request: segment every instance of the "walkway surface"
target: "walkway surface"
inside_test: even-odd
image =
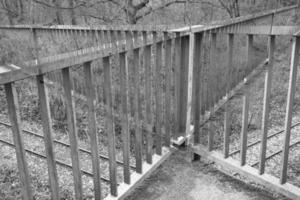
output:
[[[188,160],[188,154],[184,151],[177,151],[179,152],[174,154],[145,181],[143,185],[125,200],[195,200],[288,200],[281,196],[274,196],[270,193],[262,190],[254,186],[246,184],[238,180],[232,178],[218,171],[215,166],[206,164],[200,161],[198,161],[191,163]]]

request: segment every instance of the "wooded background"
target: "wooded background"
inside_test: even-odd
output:
[[[0,0],[0,8],[1,24],[29,24],[33,23],[47,25],[61,24],[84,25],[111,24],[140,24],[144,23],[151,24],[199,24],[215,20],[227,18],[232,18],[259,11],[294,4],[298,0]]]

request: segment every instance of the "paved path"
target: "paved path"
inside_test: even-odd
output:
[[[192,163],[188,162],[187,155],[184,151],[178,151],[178,153],[172,155],[150,178],[145,181],[143,186],[137,190],[129,197],[125,200],[152,200],[156,199],[163,200],[286,200],[286,198],[279,196],[274,196],[270,193],[259,189],[257,187],[251,186],[230,177],[218,171],[214,166],[205,164],[199,161],[194,162]]]

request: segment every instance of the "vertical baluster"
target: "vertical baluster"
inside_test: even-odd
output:
[[[84,38],[85,44],[84,49],[87,49],[88,48],[90,44],[89,39],[90,41],[89,35],[89,31],[87,27],[85,27],[84,30]]]
[[[194,127],[195,125],[194,132],[194,143],[196,144],[200,142],[200,121],[201,101],[200,94],[201,96],[201,73],[202,71],[201,54],[203,38],[203,33],[197,33],[195,36],[195,50],[194,77],[194,92],[193,96],[195,105],[194,110]]]
[[[134,112],[135,130],[135,149],[136,165],[136,169],[137,173],[142,173],[142,134],[141,125],[142,127],[141,120],[141,113],[139,105],[139,99],[140,101],[139,94],[139,89],[140,84],[139,77],[140,79],[139,68],[140,59],[139,56],[139,50],[138,48],[133,50],[133,69],[134,81],[133,79],[134,85],[134,97],[133,108]]]
[[[147,148],[146,159],[147,163],[152,164],[153,146],[153,141],[152,134],[153,130],[152,125],[153,121],[152,112],[152,89],[151,91],[152,86],[152,82],[151,53],[151,47],[152,46],[148,45],[144,47],[144,58],[145,78],[145,94],[146,112],[146,116],[147,126],[146,124],[147,130],[146,136]],[[144,44],[145,46],[147,42],[147,32],[143,32],[143,36]]]
[[[108,142],[109,160],[110,182],[110,187],[111,195],[116,196],[117,196],[117,187],[116,166],[116,161],[115,140],[115,134],[113,110],[113,97],[112,86],[112,82],[111,78],[112,78],[111,72],[110,57],[104,57],[103,59],[104,75],[104,92],[106,103],[105,101],[106,119],[106,129],[108,137]]]
[[[44,75],[39,75],[35,78],[37,78],[38,94],[39,98],[41,118],[43,127],[44,139],[47,162],[49,180],[50,184],[51,196],[52,199],[59,199],[59,187],[58,182],[57,171],[55,162],[55,158],[53,146],[52,131],[52,124],[50,114],[50,110],[48,92],[45,86],[44,81]]]
[[[79,29],[78,31],[79,33],[78,34],[79,40],[76,41],[79,41],[79,49],[83,48],[83,44],[82,46],[83,42],[83,37],[82,36],[83,34],[82,31],[83,33],[82,29]],[[80,52],[80,51],[79,50],[79,52]]]
[[[214,95],[215,87],[214,73],[216,69],[216,61],[215,63],[216,55],[216,51],[217,37],[216,33],[214,33],[212,32],[210,36],[211,36],[210,58],[209,75],[209,84],[210,86],[209,91],[210,96],[209,99],[210,115],[211,119],[213,117],[212,115],[214,111],[215,97]],[[211,151],[213,150],[214,138],[213,122],[211,121],[209,121],[208,126],[208,150]]]
[[[93,83],[92,76],[92,69],[91,62],[86,62],[88,63],[84,63],[84,71],[85,79],[86,93],[88,109],[88,131],[90,138],[91,149],[92,163],[94,187],[95,199],[101,199],[101,185],[100,181],[101,177],[99,161],[98,142],[98,137],[96,123],[96,114],[95,110],[96,104],[96,96]]]
[[[265,81],[264,102],[263,111],[262,124],[262,128],[261,143],[260,152],[259,173],[259,174],[263,174],[265,170],[266,149],[267,145],[268,124],[269,117],[270,101],[270,96],[272,80],[273,66],[274,58],[275,40],[275,36],[269,36],[269,53],[268,57],[269,57],[268,67],[266,71],[265,77]]]
[[[191,105],[191,102],[189,106],[188,93],[188,84],[190,80],[188,79],[189,61],[189,51],[191,47],[189,45],[189,36],[183,36],[185,37],[181,37],[181,55],[180,53],[181,59],[179,72],[180,78],[179,83],[179,110],[178,115],[179,119],[178,124],[179,122],[179,131],[181,136],[186,137],[189,131],[187,125],[186,127],[187,123],[189,117],[188,110]]]
[[[117,40],[116,35],[114,30],[110,30],[109,32],[110,38],[110,42],[113,48],[116,49],[117,47]]]
[[[247,88],[245,88],[243,99],[243,112],[242,123],[241,140],[241,147],[240,162],[241,166],[244,166],[246,164],[246,160],[247,144],[248,119],[249,111],[249,89]]]
[[[162,98],[161,93],[162,95],[161,85],[161,81],[162,81],[161,77],[162,59],[162,42],[158,42],[157,44],[156,42],[156,50],[155,69],[155,74],[154,78],[155,82],[155,89],[154,94],[155,92],[155,103],[156,107],[155,114],[155,123],[156,135],[155,140],[156,154],[161,155],[162,151],[162,139],[161,114],[162,105],[161,104]],[[155,32],[153,32],[153,37],[156,38],[155,41],[157,40],[157,33]]]
[[[91,49],[93,52],[96,45],[94,44],[96,44],[96,40],[95,29],[93,26],[91,26],[89,31],[90,31],[91,46],[92,47]]]
[[[133,101],[133,97],[132,99],[133,93],[132,88],[132,84],[131,79],[129,75],[129,81],[131,84],[129,84],[129,89],[130,87],[129,94],[129,103],[131,110],[130,109],[131,116],[134,116]],[[133,38],[132,33],[131,31],[127,31],[125,32],[126,38],[126,45],[128,49],[133,49]],[[130,51],[127,51],[126,58],[127,66],[131,66],[133,65],[132,60],[133,62],[132,55],[132,50],[128,50]],[[129,67],[128,69],[130,69]],[[131,74],[130,72],[129,74]]]
[[[100,45],[103,50],[105,47],[105,43],[104,30],[101,29],[99,34],[100,36]]]
[[[67,39],[69,43],[68,42],[69,50],[69,51],[73,50],[71,49],[72,45],[72,39],[70,35],[71,29],[72,28],[68,28],[67,30],[66,28],[66,39]]]
[[[169,37],[167,32],[164,33],[165,51],[165,86],[166,90],[165,97],[165,122],[165,144],[168,148],[170,146],[171,132],[171,118],[172,120],[171,111],[171,84],[172,62],[172,41]]]
[[[217,44],[217,34],[214,32],[212,32],[211,35],[211,53],[210,51],[211,58],[210,56],[211,62],[211,77],[212,91],[211,95],[213,96],[211,98],[212,102],[211,107],[211,111],[213,111],[213,107],[216,102],[217,102],[216,92],[217,87],[216,84],[217,84],[215,80],[216,80],[217,76],[216,77],[217,70],[216,66]]]
[[[142,119],[143,114],[142,116],[142,114],[141,93],[142,90],[138,89],[140,90],[137,90],[138,100],[138,114],[141,121]],[[140,42],[139,36],[139,32],[138,31],[134,31],[133,33],[134,41],[135,46],[139,46]],[[137,50],[136,53],[136,57],[141,55],[140,54],[140,53],[142,54],[143,52],[139,50]],[[138,59],[138,65],[142,66],[142,60],[140,59]],[[139,83],[141,78],[140,76],[142,75],[140,74],[140,75],[138,78]]]
[[[14,85],[14,83],[8,83],[6,84],[5,85],[5,90],[8,108],[8,110],[10,121],[12,126],[12,130],[14,145],[15,145],[16,155],[21,184],[22,190],[22,195],[25,200],[32,200],[33,198],[31,189],[30,184],[31,182],[27,164],[25,154],[24,146],[22,136],[22,129],[20,115],[19,103],[18,102],[16,89]]]
[[[280,178],[280,183],[282,184],[286,183],[287,179],[287,172],[288,162],[289,150],[290,136],[292,119],[292,115],[294,99],[295,92],[296,88],[297,68],[299,56],[300,41],[300,37],[298,36],[294,38],[292,51],[291,60],[291,66],[289,82],[289,87],[287,101],[286,113],[285,126],[285,134],[283,150],[282,157],[281,173]]]
[[[230,118],[231,112],[229,106],[230,101],[229,100],[229,92],[231,88],[232,68],[233,60],[233,51],[234,35],[232,34],[228,34],[228,39],[227,56],[227,72],[226,77],[227,82],[226,89],[226,97],[227,101],[225,104],[224,129],[224,157],[227,158],[229,153],[229,145],[230,127]]]
[[[248,36],[247,34],[247,64],[246,75],[250,73],[252,70],[253,62],[252,58],[254,57],[253,52],[254,44],[253,46],[254,39],[253,35],[249,34]]]
[[[126,60],[126,54],[124,53],[120,53],[119,56],[120,76],[120,83],[121,101],[122,107],[121,118],[122,128],[123,148],[123,156],[124,168],[123,166],[124,174],[124,182],[128,184],[130,184],[130,157],[130,134],[129,130],[128,111],[128,94],[129,96],[128,89],[128,66]]]
[[[34,46],[34,53],[35,59],[37,59],[39,63],[39,54],[38,48],[39,46],[37,34],[37,29],[33,28],[32,31],[32,38]]]
[[[123,45],[123,37],[122,32],[123,31],[119,30],[117,32],[117,39],[119,47],[120,50],[121,48],[122,43]]]
[[[174,63],[175,61],[174,70],[174,76],[175,94],[175,106],[174,110],[175,110],[174,114],[175,114],[174,118],[175,120],[174,124],[175,132],[175,139],[177,139],[177,137],[180,137],[179,123],[180,109],[180,103],[179,99],[180,95],[180,74],[181,52],[181,42],[180,33],[176,33],[175,43],[174,52]]]
[[[109,48],[108,44],[109,42],[108,31],[107,30],[103,30],[103,39],[105,47],[105,48]]]
[[[188,53],[187,51],[185,55],[189,58],[186,59],[188,59],[185,64],[187,64],[188,68],[187,69],[186,85],[187,91],[186,95],[187,95],[185,106],[186,105],[185,111],[186,109],[186,114],[185,137],[186,137],[191,134],[190,130],[191,120],[192,98],[193,84],[193,73],[195,58],[194,60],[195,54],[195,33],[190,33],[189,37],[186,37],[186,39],[184,39],[185,42],[183,42],[184,45],[183,46],[187,45]],[[188,144],[188,141],[186,141],[186,144]],[[186,42],[186,44],[184,44],[184,43]]]
[[[110,48],[114,47],[114,43],[113,40],[114,42],[113,31],[108,30],[107,32],[107,36],[108,46]]]
[[[205,117],[205,113],[208,111],[209,103],[209,92],[208,88],[209,74],[209,51],[204,51],[204,58],[203,77],[203,93],[202,97],[203,101],[203,113]],[[207,48],[209,48],[209,37],[210,35],[208,31],[207,31],[205,32],[204,33],[204,39],[206,47]]]
[[[62,71],[63,81],[63,85],[65,96],[65,100],[67,113],[68,129],[69,138],[70,142],[71,156],[73,172],[73,175],[75,187],[75,198],[80,200],[83,199],[82,186],[82,180],[80,167],[78,149],[77,129],[76,125],[75,108],[73,96],[73,83],[71,79],[70,69],[65,67]]]
[[[97,45],[96,50],[99,50],[99,47],[101,43],[99,33],[99,31],[96,27],[95,32],[96,43],[95,45],[96,47]]]

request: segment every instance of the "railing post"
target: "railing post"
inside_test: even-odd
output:
[[[298,61],[299,57],[298,52],[299,54],[300,37],[296,36],[293,41],[293,45],[291,59],[291,65],[289,82],[289,86],[288,95],[286,111],[285,128],[285,135],[283,151],[282,156],[282,161],[281,170],[280,183],[282,184],[286,183],[287,179],[287,170],[289,151],[290,135],[291,131],[292,115],[294,98],[296,86],[297,70]]]

